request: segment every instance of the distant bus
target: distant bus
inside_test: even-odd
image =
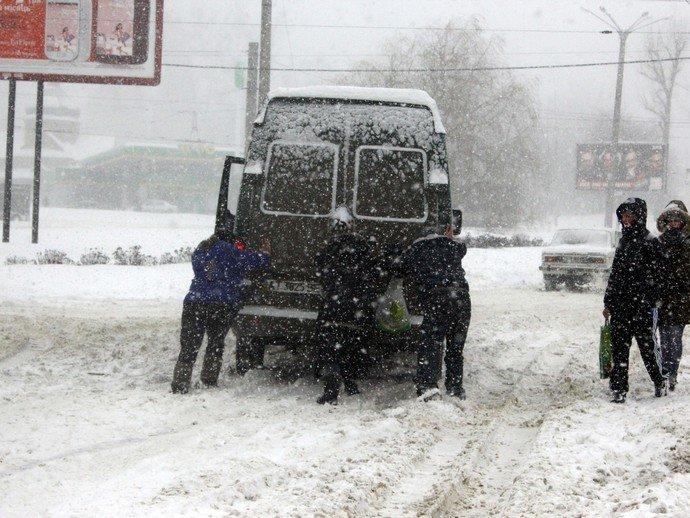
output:
[[[416,238],[425,225],[450,223],[452,214],[444,129],[435,103],[429,95],[419,90],[343,87],[309,87],[275,90],[254,124],[244,166],[235,168],[234,178],[231,165],[244,160],[227,157],[217,215],[221,219],[234,209],[232,200],[228,210],[228,183],[239,184],[235,223],[236,232],[245,238],[249,247],[257,247],[264,237],[271,242],[272,268],[270,274],[251,286],[237,323],[237,348],[238,370],[242,372],[262,362],[265,346],[270,343],[288,344],[309,357],[312,332],[320,304],[321,290],[315,274],[314,257],[329,239],[329,216],[337,207],[346,206],[354,217],[357,232],[372,242],[378,252],[394,246],[404,246]],[[407,289],[406,297],[412,313],[418,312],[414,294]],[[421,318],[413,316],[412,337]]]

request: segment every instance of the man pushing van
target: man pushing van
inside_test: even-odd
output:
[[[436,227],[425,227],[422,236],[410,245],[399,260],[399,273],[414,281],[422,309],[423,318],[421,331],[422,337],[419,347],[416,383],[417,395],[425,401],[439,397],[438,383],[441,377],[445,340],[445,363],[446,367],[445,390],[450,395],[465,400],[465,391],[463,385],[463,351],[471,316],[471,304],[468,285],[462,265],[462,260],[466,253],[466,245],[453,239],[455,223],[444,226],[442,235],[438,235]]]
[[[316,401],[320,404],[336,404],[342,382],[349,396],[360,393],[355,380],[356,372],[370,335],[373,319],[373,306],[376,294],[371,288],[375,267],[372,248],[367,240],[354,232],[354,221],[348,209],[341,205],[331,215],[330,227],[332,235],[326,247],[319,252],[315,259],[317,274],[323,290],[323,300],[318,316],[316,333],[318,366],[324,383],[324,394]]]

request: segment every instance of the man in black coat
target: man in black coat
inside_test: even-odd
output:
[[[399,272],[414,283],[422,309],[423,319],[421,331],[422,337],[419,345],[416,384],[418,396],[426,400],[438,397],[438,382],[441,377],[445,340],[446,390],[449,395],[464,399],[466,394],[463,385],[463,352],[471,316],[471,304],[468,285],[462,265],[462,260],[466,253],[466,245],[453,239],[453,225],[446,225],[442,236],[433,228],[425,229],[422,237],[418,239],[403,253],[399,263]]]
[[[604,318],[611,318],[612,368],[610,386],[613,392],[612,402],[619,403],[625,402],[628,386],[628,371],[629,355],[632,339],[635,338],[646,368],[655,386],[655,395],[659,397],[665,394],[665,384],[660,365],[660,353],[654,335],[661,297],[663,257],[657,240],[653,238],[646,227],[647,209],[645,201],[638,198],[630,198],[618,207],[616,214],[622,225],[622,238],[616,251],[604,299]]]
[[[373,308],[376,295],[371,283],[375,270],[375,264],[372,248],[367,240],[354,232],[353,220],[346,208],[340,206],[331,218],[332,236],[325,248],[318,253],[315,260],[317,271],[324,295],[322,305],[317,319],[316,328],[318,362],[324,383],[324,394],[316,401],[320,404],[336,404],[342,382],[345,386],[346,392],[351,395],[359,393],[355,379],[357,368],[366,347],[373,321]]]

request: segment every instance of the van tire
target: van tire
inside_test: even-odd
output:
[[[259,339],[239,336],[236,342],[236,369],[238,374],[244,375],[251,369],[263,366],[265,347],[265,343]]]

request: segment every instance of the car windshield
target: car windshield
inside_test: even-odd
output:
[[[427,210],[424,186],[424,177],[426,162],[424,151],[416,149],[386,148],[375,146],[362,146],[357,150],[356,171],[357,181],[355,199],[355,212],[357,217],[366,218],[405,220],[416,221],[425,219]]]
[[[329,214],[333,207],[334,184],[337,164],[337,146],[330,144],[309,144],[276,142],[271,146],[266,174],[266,180],[263,198],[263,209],[268,212],[293,215],[324,216]]]
[[[608,232],[601,230],[560,230],[556,232],[551,243],[553,245],[589,245],[599,247],[607,247],[611,245],[610,235]]]

